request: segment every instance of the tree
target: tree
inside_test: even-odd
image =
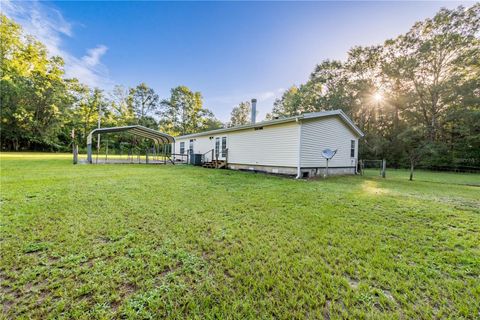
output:
[[[116,120],[116,125],[120,126],[131,125],[137,123],[135,112],[129,95],[129,91],[120,85],[115,86],[110,94],[110,103],[114,116]]]
[[[207,131],[212,130],[219,129],[224,127],[224,125],[221,121],[216,118],[213,112],[207,109],[203,109],[202,114],[200,118],[200,128],[199,132],[202,131]]]
[[[70,115],[69,108],[72,102],[72,96],[69,91],[69,82],[64,79],[63,60],[59,57],[48,57],[47,51],[44,45],[33,38],[24,35],[20,26],[9,19],[5,16],[0,14],[0,41],[2,45],[0,61],[1,73],[0,83],[1,115],[2,126],[0,130],[2,148],[15,150],[26,149],[37,149],[41,148],[58,149],[62,147],[59,137],[62,133],[62,125]]]
[[[159,103],[159,97],[152,88],[148,87],[145,83],[141,83],[136,87],[130,89],[129,93],[128,102],[130,103],[130,107],[136,115],[137,124],[148,126],[146,125],[152,125],[151,120],[152,119],[146,120],[146,117],[152,115],[158,111]],[[158,126],[155,123],[154,127]]]
[[[98,120],[100,119],[103,127],[108,126],[108,123],[114,122],[111,118],[111,113],[108,107],[109,105],[102,90],[96,88],[92,90],[84,85],[78,85],[77,90],[77,101],[74,105],[74,111],[73,115],[81,129],[81,134],[79,137],[80,141],[85,140],[89,133],[98,126]]]
[[[299,92],[299,88],[296,86],[291,86],[288,90],[284,92],[281,98],[275,100],[273,108],[271,113],[267,114],[267,119],[271,119],[279,117],[285,117],[294,115],[299,114],[301,109],[300,102],[301,96]]]
[[[194,92],[184,85],[171,89],[171,98],[161,101],[161,110],[158,114],[161,116],[160,125],[161,130],[173,135],[182,135],[199,132],[205,130],[205,127],[218,126],[218,121],[214,119],[213,114],[207,109],[203,108],[203,99],[200,92]]]
[[[280,99],[276,100],[269,118],[295,115],[306,112],[341,109],[349,115],[366,134],[360,149],[360,157],[385,157],[389,163],[397,166],[410,157],[399,136],[408,129],[416,128],[416,132],[422,132],[429,143],[429,149],[436,150],[422,156],[422,164],[428,166],[448,165],[453,166],[480,166],[478,115],[480,111],[480,43],[479,35],[480,23],[480,3],[469,8],[441,9],[433,18],[418,22],[406,33],[377,46],[352,48],[344,62],[326,60],[317,65],[306,83],[289,88]]]
[[[242,102],[237,106],[232,109],[231,114],[230,121],[228,124],[229,127],[231,127],[248,124],[250,121],[249,116],[250,118],[251,108],[250,102],[246,101],[247,102]]]
[[[417,128],[409,128],[400,134],[400,139],[404,144],[406,153],[408,157],[410,165],[410,173],[409,180],[412,181],[413,179],[415,166],[426,156],[433,152],[433,147],[432,143],[424,139],[425,134],[421,128]]]
[[[408,112],[424,125],[427,129],[427,138],[431,141],[437,141],[440,137],[441,125],[447,110],[451,105],[452,101],[451,96],[459,87],[465,79],[465,72],[474,68],[475,62],[471,60],[472,55],[477,57],[480,43],[478,37],[480,26],[480,4],[477,4],[468,9],[461,6],[454,10],[442,9],[434,17],[415,24],[408,33],[399,37],[388,45],[394,46],[394,59],[400,80],[405,84],[409,93],[413,97],[408,107]]]

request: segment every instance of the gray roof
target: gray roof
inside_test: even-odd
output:
[[[342,110],[332,110],[330,111],[324,111],[318,112],[306,113],[296,116],[288,117],[265,121],[259,122],[253,124],[249,124],[227,128],[212,130],[199,133],[191,134],[177,137],[177,139],[181,139],[188,138],[210,135],[220,134],[226,132],[238,131],[241,130],[258,127],[262,127],[272,125],[303,120],[334,116],[338,116],[355,132],[361,137],[365,135]]]
[[[87,143],[91,142],[92,135],[95,134],[111,133],[128,131],[129,133],[154,140],[155,141],[160,144],[171,143],[175,143],[175,138],[167,134],[139,125],[134,125],[130,126],[115,127],[103,128],[98,128],[93,130],[89,135],[87,139]]]

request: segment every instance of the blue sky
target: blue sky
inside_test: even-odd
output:
[[[206,106],[222,120],[227,122],[231,108],[240,102],[254,98],[258,98],[259,120],[272,108],[273,101],[289,86],[305,82],[316,64],[325,59],[345,59],[348,49],[355,45],[375,45],[407,31],[414,22],[432,16],[442,7],[452,8],[461,4],[469,6],[474,2],[72,2],[18,2],[2,0],[2,11],[21,24],[29,32],[45,43],[52,54],[60,54],[65,58],[67,75],[76,77],[90,85],[108,89],[117,84],[131,87],[143,81],[155,89],[162,98],[167,98],[171,87],[185,85],[203,94]]]

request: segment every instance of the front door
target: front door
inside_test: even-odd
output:
[[[226,159],[227,145],[227,137],[216,137],[214,141],[215,141],[214,150],[214,155],[215,159],[214,160],[218,159],[219,160],[224,160]]]
[[[194,152],[194,141],[195,140],[191,139],[189,141],[189,154],[193,154]]]
[[[192,139],[189,140],[189,145],[188,152],[189,162],[190,164],[194,164],[194,140]]]

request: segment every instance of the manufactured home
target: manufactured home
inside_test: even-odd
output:
[[[204,166],[215,167],[224,167],[236,170],[247,170],[277,174],[292,175],[301,178],[323,175],[327,164],[325,159],[322,155],[322,151],[326,149],[337,150],[336,155],[328,162],[328,174],[356,174],[358,154],[358,140],[365,135],[342,110],[307,113],[296,116],[255,123],[255,100],[252,100],[252,120],[250,124],[234,127],[220,129],[176,137],[174,145],[174,153],[199,158]]]

